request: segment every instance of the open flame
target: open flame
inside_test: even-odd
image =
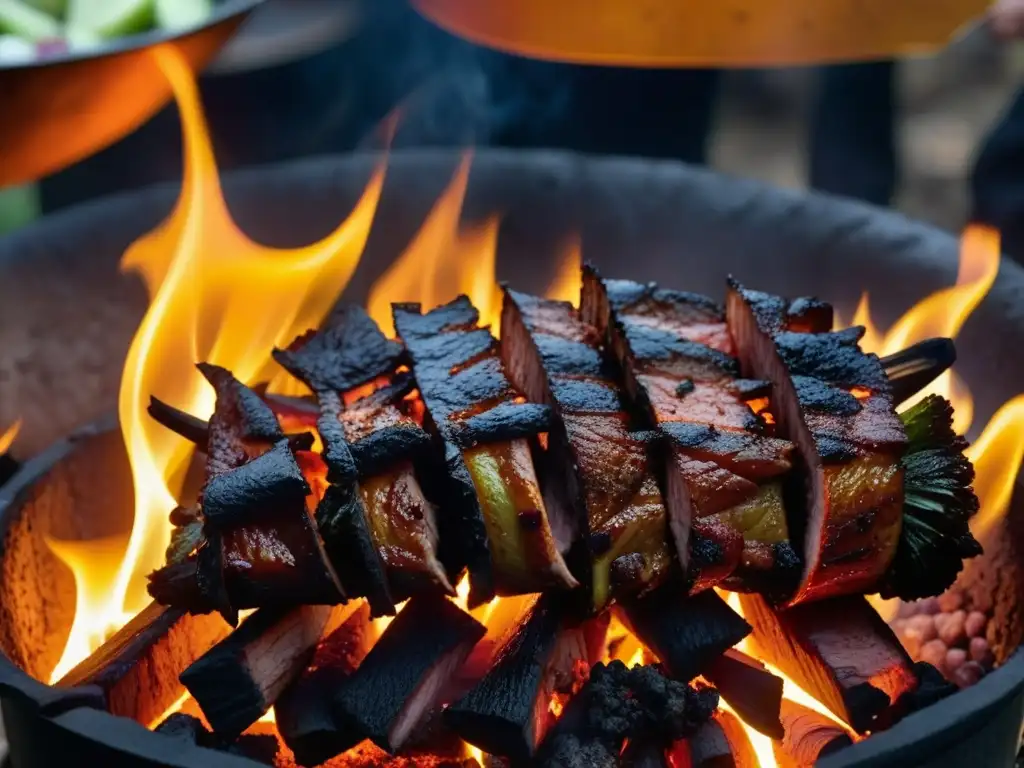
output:
[[[182,362],[206,360],[228,368],[246,383],[267,380],[270,349],[319,324],[347,285],[361,257],[383,186],[384,166],[375,172],[351,214],[335,231],[319,242],[299,249],[272,249],[254,243],[235,226],[224,200],[192,72],[173,48],[157,48],[152,53],[170,82],[182,116],[186,163],[182,192],[170,218],[127,250],[122,267],[140,271],[149,289],[152,303],[133,341],[125,364],[119,406],[122,429],[131,460],[136,493],[135,522],[130,536],[82,542],[50,541],[54,553],[73,570],[76,581],[76,614],[67,645],[51,679],[59,679],[146,604],[145,575],[162,563],[170,529],[167,514],[175,505],[176,478],[191,446],[147,418],[146,407],[151,394],[191,413],[206,417],[213,409],[213,393],[196,371]],[[448,186],[401,257],[375,282],[368,301],[369,312],[386,331],[393,331],[390,307],[392,301],[418,301],[431,307],[466,292],[497,332],[501,300],[495,279],[499,216],[492,216],[470,227],[460,223],[473,154],[465,153]],[[862,346],[883,356],[929,336],[955,336],[994,282],[999,262],[998,234],[974,226],[965,231],[957,284],[920,301],[883,334],[872,320],[866,294],[852,321],[868,328]],[[1008,402],[994,416],[971,448],[983,510],[974,523],[979,535],[1005,515],[1024,448],[1024,394]],[[532,602],[529,596],[496,599],[471,611],[488,629],[487,639],[495,643]],[[546,295],[576,303],[580,285],[580,240],[575,236],[566,243]],[[951,372],[928,388],[951,398],[958,412],[957,429],[966,433],[974,416],[970,390]],[[613,654],[630,665],[644,663],[644,648],[626,631]],[[786,678],[785,697],[835,719],[817,700]],[[747,728],[762,767],[776,765],[771,740]],[[0,453],[8,447],[17,431],[17,423],[0,436]],[[465,579],[457,585],[458,600],[464,608],[469,584]],[[383,633],[391,618],[375,619],[374,632]],[[740,609],[734,594],[729,603]],[[273,721],[273,709],[263,719]]]
[[[13,444],[20,430],[21,424],[20,418],[12,424],[2,433],[0,433],[0,456],[8,451]]]

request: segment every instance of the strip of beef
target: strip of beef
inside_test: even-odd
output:
[[[494,594],[523,594],[553,589],[572,589],[578,585],[561,555],[570,542],[556,540],[553,530],[566,530],[550,520],[540,491],[530,445],[549,428],[550,410],[545,406],[528,403],[508,380],[498,353],[498,344],[488,328],[478,326],[479,314],[465,295],[424,314],[419,305],[393,305],[396,328],[411,357],[413,369],[431,424],[443,443],[452,509],[442,528],[442,542],[448,547],[446,565],[465,564],[470,569],[470,606],[489,601]]]
[[[895,412],[887,377],[878,358],[859,349],[862,327],[835,332],[820,325],[812,327],[790,320],[790,302],[776,296],[749,290],[730,280],[727,307],[729,329],[736,343],[744,373],[772,381],[771,406],[781,432],[798,445],[800,474],[807,500],[803,519],[791,521],[795,536],[804,535],[804,573],[790,603],[874,590],[894,559],[901,532],[903,496],[903,472],[900,462],[907,442],[903,425]]]
[[[304,334],[286,349],[273,352],[276,360],[315,392],[321,409],[318,427],[323,444],[322,463],[308,467],[314,487],[322,489],[316,515],[328,552],[348,587],[370,599],[375,615],[394,612],[394,602],[423,591],[455,592],[437,556],[438,538],[433,506],[426,498],[417,478],[416,467],[429,457],[431,439],[417,423],[397,406],[412,387],[411,378],[399,376],[386,386],[348,403],[353,392],[370,382],[390,376],[403,352],[400,344],[383,336],[377,325],[360,307],[344,306],[333,312],[319,332]]]
[[[672,561],[667,520],[661,494],[649,465],[648,452],[649,433],[633,431],[611,371],[602,356],[597,329],[584,323],[570,303],[541,299],[506,289],[502,317],[502,355],[511,380],[530,400],[551,405],[554,415],[548,439],[548,463],[559,465],[545,492],[570,510],[560,517],[577,522],[571,539],[582,541],[584,567],[576,575],[590,588],[592,609],[599,610],[612,598],[647,592],[665,579]]]
[[[772,437],[767,424],[753,411],[749,401],[764,394],[767,385],[738,378],[739,370],[721,307],[705,297],[622,280],[605,280],[590,266],[584,267],[582,306],[583,319],[600,330],[621,365],[628,395],[667,439],[669,450],[665,465],[665,500],[679,557],[698,590],[729,579],[730,588],[776,591],[793,580],[800,564],[789,542],[780,478],[791,468],[791,443]]]
[[[191,610],[218,610],[232,624],[237,622],[237,610],[247,608],[336,603],[344,599],[340,584],[323,551],[322,543],[307,509],[306,497],[310,492],[293,451],[274,414],[256,394],[221,367],[203,363],[198,367],[217,392],[215,411],[208,425],[206,480],[194,518],[185,522],[192,534],[201,520],[202,536],[191,535],[198,549],[195,561],[195,587],[183,586],[181,590],[162,588],[173,582],[156,573],[150,583],[153,596]]]

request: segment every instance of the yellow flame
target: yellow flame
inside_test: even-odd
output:
[[[497,333],[500,316],[501,295],[495,280],[497,241],[500,220],[498,216],[492,216],[473,226],[460,229],[460,220],[472,162],[472,153],[467,151],[463,156],[448,187],[434,205],[417,234],[401,256],[381,275],[371,288],[367,305],[369,314],[391,336],[394,332],[391,309],[392,302],[420,302],[426,310],[450,301],[460,294],[467,294],[480,312],[482,325],[490,324]]]
[[[121,267],[142,273],[152,301],[133,341],[124,368],[119,403],[120,423],[131,460],[136,498],[134,526],[122,558],[99,546],[93,556],[65,560],[75,573],[79,601],[73,633],[58,668],[68,668],[148,603],[144,576],[161,565],[169,536],[168,512],[175,504],[175,495],[167,481],[189,452],[185,441],[150,420],[145,411],[151,394],[198,416],[207,417],[213,409],[214,394],[191,364],[203,360],[230,368],[240,380],[252,382],[262,373],[273,345],[283,345],[320,322],[349,281],[363,251],[383,183],[384,167],[377,169],[348,219],[322,241],[299,249],[277,250],[254,243],[235,225],[224,199],[194,77],[182,55],[171,46],[153,48],[152,54],[171,86],[181,114],[185,152],[185,174],[181,193],[171,217],[128,249]],[[121,563],[111,576],[100,560]],[[56,544],[57,555],[70,554],[66,546]]]
[[[967,453],[975,468],[974,488],[979,500],[980,507],[979,512],[972,521],[972,530],[978,539],[983,539],[995,523],[1003,519],[1009,507],[1016,481],[1018,470],[1024,457],[1024,431],[1021,427],[1024,422],[1024,395],[1019,395],[1003,405],[990,420],[979,438],[968,448]]]
[[[575,306],[579,305],[582,282],[582,248],[581,239],[578,233],[574,233],[568,240],[562,253],[558,259],[558,266],[554,277],[544,294],[549,298],[569,302]]]
[[[13,444],[20,430],[22,422],[18,419],[0,435],[0,456],[8,451]]]

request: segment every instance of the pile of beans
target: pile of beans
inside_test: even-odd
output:
[[[901,604],[892,627],[908,652],[914,660],[930,663],[942,672],[948,680],[963,688],[974,684],[993,668],[994,658],[986,636],[989,619],[987,612],[993,606],[971,605],[963,592],[955,587],[939,597]]]

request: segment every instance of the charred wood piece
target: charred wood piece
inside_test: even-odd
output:
[[[366,656],[372,644],[369,607],[364,603],[339,627],[325,637],[316,651],[309,669],[282,693],[275,706],[277,727],[283,741],[292,751],[298,764],[304,766],[318,765],[356,745],[364,738],[356,731],[339,726],[333,715],[333,696],[336,689],[346,677],[354,671]]]
[[[412,598],[387,628],[357,670],[336,689],[334,701],[336,719],[346,727],[351,727],[387,751],[396,752],[402,749],[421,723],[440,705],[446,684],[465,660],[472,648],[485,634],[485,627],[446,598],[435,596],[418,596]]]
[[[426,500],[413,467],[428,458],[433,442],[423,429],[395,405],[414,387],[410,375],[397,375],[390,384],[346,405],[347,391],[358,384],[390,375],[402,352],[401,344],[386,338],[366,312],[357,307],[344,307],[330,317],[322,330],[299,337],[285,350],[275,350],[275,358],[316,392],[320,410],[318,425],[323,442],[328,488],[315,514],[332,562],[342,575],[342,581],[356,594],[367,597],[376,615],[393,614],[395,601],[423,591],[455,592],[437,556],[437,531],[433,506]]]
[[[813,768],[820,759],[836,752],[852,744],[853,740],[848,732],[832,719],[799,704],[787,700],[782,703],[781,717],[785,732],[783,737],[775,741],[774,752],[781,768]]]
[[[959,691],[958,685],[947,680],[943,674],[934,666],[925,662],[916,662],[913,666],[913,671],[917,681],[916,687],[902,694],[894,706],[902,717],[921,710]]]
[[[649,426],[669,435],[667,455],[659,456],[668,516],[677,554],[696,592],[729,579],[732,587],[776,592],[786,589],[799,576],[798,560],[791,548],[782,494],[782,479],[791,467],[791,444],[771,438],[769,426],[752,408],[750,388],[739,377],[739,366],[722,307],[706,297],[623,280],[604,279],[588,265],[584,268],[581,310],[584,320],[599,329],[623,371],[626,392]]]
[[[560,554],[570,543],[556,541],[538,482],[526,434],[536,435],[548,428],[544,409],[523,402],[520,394],[510,383],[499,356],[497,341],[486,327],[479,327],[479,314],[464,295],[452,302],[424,314],[419,305],[393,305],[395,326],[411,357],[413,373],[434,429],[443,443],[451,509],[441,521],[442,560],[453,573],[466,564],[470,573],[470,606],[476,606],[499,594],[520,594],[578,586]]]
[[[235,739],[225,739],[209,731],[200,719],[191,715],[179,712],[171,714],[155,727],[154,732],[197,746],[252,759],[268,765],[274,765],[279,749],[278,739],[272,735],[254,734],[245,734]]]
[[[783,680],[768,671],[760,661],[734,649],[729,649],[703,671],[703,675],[746,723],[759,732],[773,739],[782,739],[784,732],[783,723],[780,719],[780,709],[782,704]]]
[[[713,591],[707,591],[688,597],[682,596],[669,584],[644,597],[624,603],[622,608],[627,625],[658,658],[673,678],[685,682],[706,671],[719,657],[751,632],[751,626]]]
[[[756,768],[760,764],[756,754],[739,720],[729,712],[718,710],[712,719],[703,724],[689,741],[677,747],[684,753],[689,748],[689,765],[693,768]]]
[[[897,405],[909,399],[929,385],[956,362],[956,349],[953,340],[948,338],[934,338],[919,342],[897,353],[881,358],[880,362],[890,383],[893,400]]]
[[[718,704],[718,696],[714,689],[701,687],[693,688],[684,683],[667,678],[654,666],[627,668],[620,660],[606,664],[597,664],[592,668],[589,680],[570,701],[542,744],[536,763],[545,767],[584,765],[615,765],[626,741],[639,738],[670,743],[690,736],[711,717]]]
[[[570,526],[571,538],[581,543],[570,556],[578,579],[589,589],[591,609],[599,610],[613,597],[634,596],[653,589],[667,576],[672,560],[665,507],[648,459],[650,434],[634,431],[610,366],[604,360],[597,329],[584,323],[570,303],[541,299],[506,289],[502,317],[502,356],[512,382],[532,400],[552,406],[553,420],[549,430],[547,463],[552,466],[551,497],[567,509],[556,516]]]
[[[778,668],[859,733],[882,730],[890,726],[900,716],[895,701],[918,685],[911,660],[891,630],[864,598],[857,596],[836,598],[811,604],[804,604],[785,610],[775,610],[759,595],[740,595],[744,615],[751,624],[758,657]]]
[[[102,690],[107,711],[146,724],[152,723],[181,696],[182,689],[177,677],[187,667],[228,634],[229,628],[218,615],[190,615],[181,610],[152,603],[133,618],[94,652],[64,676],[56,685],[62,688],[93,685]]]
[[[180,677],[181,681],[196,700],[214,731],[220,736],[231,738],[240,734],[272,707],[286,687],[301,674],[311,660],[316,646],[335,609],[327,606],[302,606],[286,611],[263,609],[249,617],[233,632],[185,670]]]
[[[541,596],[523,622],[499,649],[494,666],[471,691],[445,711],[445,718],[450,727],[464,739],[486,753],[506,756],[516,761],[530,761],[550,725],[549,705],[554,691],[564,689],[573,682],[576,662],[588,662],[584,628],[573,621],[568,610],[568,601],[553,594]]]

